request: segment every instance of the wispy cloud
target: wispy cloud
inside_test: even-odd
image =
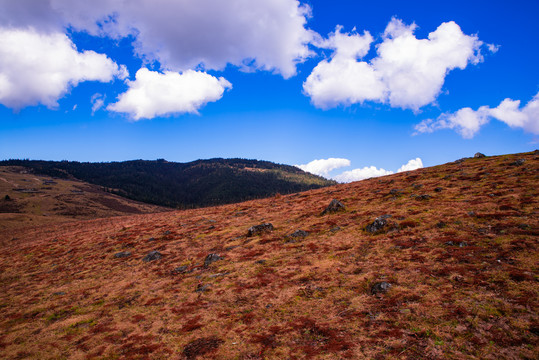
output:
[[[502,101],[496,108],[491,108],[487,106],[482,106],[476,110],[467,107],[459,110],[454,113],[445,113],[441,115],[436,119],[428,119],[424,120],[415,126],[416,134],[423,133],[431,133],[438,130],[445,129],[453,129],[464,138],[473,138],[479,131],[482,126],[488,123],[492,118],[503,122],[512,128],[519,128],[536,135],[539,135],[539,92],[522,108],[520,106],[521,101],[507,98]]]

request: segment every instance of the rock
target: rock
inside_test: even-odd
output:
[[[509,164],[511,166],[520,166],[524,164],[525,163],[525,159],[519,159]]]
[[[289,237],[298,237],[303,238],[308,236],[309,235],[308,232],[307,232],[303,230],[296,230],[296,231],[289,235]]]
[[[266,260],[260,259],[262,260],[259,260],[255,261],[255,264],[260,264],[262,265],[266,263],[268,261]]]
[[[432,198],[433,197],[427,194],[423,194],[416,197],[417,200],[428,200]]]
[[[445,243],[445,245],[450,246],[455,246],[464,247],[468,246],[468,243],[464,241],[462,242],[456,242],[456,243],[452,241],[449,241]]]
[[[162,257],[161,253],[155,250],[150,252],[147,255],[142,258],[142,261],[145,262],[150,262],[156,260],[163,258]]]
[[[266,233],[273,231],[274,229],[273,225],[270,223],[266,223],[262,224],[253,226],[248,229],[247,236],[249,237]]]
[[[376,282],[371,288],[371,294],[374,295],[380,294],[382,293],[386,293],[392,285],[390,283],[386,282]]]
[[[125,258],[131,256],[131,252],[127,251],[121,251],[123,252],[119,252],[114,255],[114,258]]]
[[[185,266],[181,266],[176,268],[171,272],[174,274],[179,274],[188,272],[188,267],[187,265],[183,265]]]
[[[445,222],[441,221],[439,221],[436,225],[437,228],[445,228],[447,226]]]
[[[345,206],[338,200],[337,199],[333,199],[328,206],[322,213],[321,215],[324,215],[341,211],[345,210]]]
[[[54,292],[53,295],[57,296],[61,296],[66,294],[65,292],[61,291],[57,292]]]
[[[224,259],[219,254],[213,253],[208,255],[207,255],[204,262],[204,267],[208,267],[211,263]]]
[[[196,289],[195,292],[206,292],[210,290],[211,286],[210,284],[204,284],[206,285],[200,284],[198,284]]]
[[[440,192],[444,189],[441,187],[437,187],[433,190],[436,192]]]
[[[172,233],[168,230],[164,232],[163,235],[166,235],[164,236],[169,235]]]
[[[470,215],[471,217],[476,216],[476,213],[474,211],[470,211],[467,213],[469,217]]]
[[[417,190],[423,187],[423,184],[412,184],[413,188]]]
[[[341,230],[342,229],[338,226],[336,226],[331,229],[329,230],[334,233]]]
[[[391,189],[390,192],[391,195],[401,195],[403,192],[403,190],[401,189]]]
[[[487,156],[479,152],[477,152],[474,156],[474,158],[484,158]]]
[[[11,199],[9,195],[5,195],[4,200],[6,201],[10,201]]]
[[[387,221],[387,219],[391,217],[391,215],[387,215],[387,214],[376,218],[373,223],[372,223],[368,225],[367,226],[365,230],[370,233],[374,234],[398,229],[398,225],[396,223]]]

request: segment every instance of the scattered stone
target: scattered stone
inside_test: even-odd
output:
[[[196,288],[195,292],[206,292],[210,290],[211,286],[211,284],[206,284],[204,285],[199,283]]]
[[[487,156],[479,152],[477,152],[474,156],[474,158],[484,158]]]
[[[155,250],[150,252],[147,255],[142,258],[142,261],[145,262],[150,262],[156,260],[163,258],[162,257],[161,253]]]
[[[468,216],[476,216],[476,213],[474,211],[470,211],[466,214],[468,214]]]
[[[459,164],[465,161],[466,159],[467,158],[462,158],[457,160],[456,159],[455,163]]]
[[[396,230],[398,229],[398,225],[397,223],[386,220],[392,216],[387,214],[376,218],[373,223],[372,223],[368,225],[367,224],[366,231],[370,233],[375,234],[383,232],[387,232],[392,230]]]
[[[296,230],[296,231],[289,235],[289,237],[290,237],[299,238],[297,237],[303,238],[308,236],[309,234],[309,233],[303,230]]]
[[[212,278],[223,277],[228,274],[230,273],[226,272],[223,272],[225,273],[218,273],[209,275],[208,278]]]
[[[53,295],[57,296],[61,296],[66,294],[65,292],[61,291],[59,292],[54,292]]]
[[[433,197],[427,194],[423,194],[416,197],[417,200],[428,200],[432,198]]]
[[[338,226],[336,226],[333,228],[329,230],[334,233],[341,230],[342,229]]]
[[[157,240],[153,237],[151,237],[147,240],[150,241],[155,241]]]
[[[262,264],[262,265],[266,263],[268,261],[266,260],[260,259],[262,260],[259,260],[255,261],[255,264]]]
[[[391,189],[390,192],[391,195],[401,195],[403,192],[403,190],[401,189]]]
[[[520,166],[524,164],[525,163],[525,159],[519,159],[509,164],[511,166]]]
[[[248,229],[247,236],[249,237],[266,233],[273,231],[274,229],[273,225],[270,223],[266,223],[262,224],[253,226]]]
[[[440,192],[443,191],[443,188],[441,187],[437,187],[433,190],[436,192]]]
[[[324,215],[341,211],[345,210],[345,206],[338,200],[337,199],[333,199],[328,206],[321,214],[322,215]]]
[[[212,230],[216,228],[215,227],[214,225],[210,225],[208,228],[208,230]]]
[[[376,282],[371,288],[371,294],[374,295],[380,294],[382,293],[386,293],[392,285],[390,283],[386,282]]]
[[[119,252],[114,255],[114,258],[125,258],[131,256],[131,252],[127,251],[121,251],[123,252]]]
[[[219,254],[213,253],[206,256],[204,263],[204,267],[208,267],[211,263],[224,259]]]
[[[10,201],[11,199],[12,198],[8,195],[5,195],[4,200],[6,201]]]
[[[423,187],[423,184],[412,184],[412,186],[415,187],[413,188],[417,190]]]
[[[186,265],[175,268],[172,272],[174,274],[180,274],[188,272],[188,266]]]
[[[464,247],[468,246],[468,243],[464,241],[462,242],[457,242],[449,241],[445,243],[445,245],[450,246],[455,246]]]
[[[168,230],[164,232],[163,235],[166,235],[164,236],[169,235],[172,233]]]
[[[440,228],[445,228],[447,226],[445,222],[441,221],[437,223],[436,226],[436,227],[442,229]]]

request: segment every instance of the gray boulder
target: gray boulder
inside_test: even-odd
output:
[[[334,213],[345,210],[346,209],[344,205],[338,200],[337,199],[333,199],[327,207],[322,213],[321,215],[325,215],[327,214]]]
[[[273,231],[274,229],[273,225],[270,223],[263,223],[265,224],[256,225],[249,228],[247,234],[248,237],[254,236]]]
[[[142,261],[145,262],[150,262],[156,260],[163,258],[162,257],[161,253],[155,250],[150,252],[147,255],[142,258]]]

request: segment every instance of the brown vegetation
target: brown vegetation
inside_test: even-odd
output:
[[[0,236],[0,354],[9,359],[421,359],[535,359],[539,351],[538,279],[539,191],[539,155],[531,153],[474,159],[292,195],[211,208],[90,220],[25,229]],[[365,228],[385,214],[391,227],[370,233]],[[274,230],[246,238],[249,227],[270,222]],[[347,209],[335,213],[320,215],[333,198],[341,201]],[[163,255],[159,260],[143,263],[142,258],[154,249]],[[203,266],[208,254],[218,254],[223,258]],[[309,234],[290,240],[289,235],[300,229]],[[129,250],[131,256],[115,258],[116,253]],[[520,165],[511,165],[520,158],[526,161]]]

